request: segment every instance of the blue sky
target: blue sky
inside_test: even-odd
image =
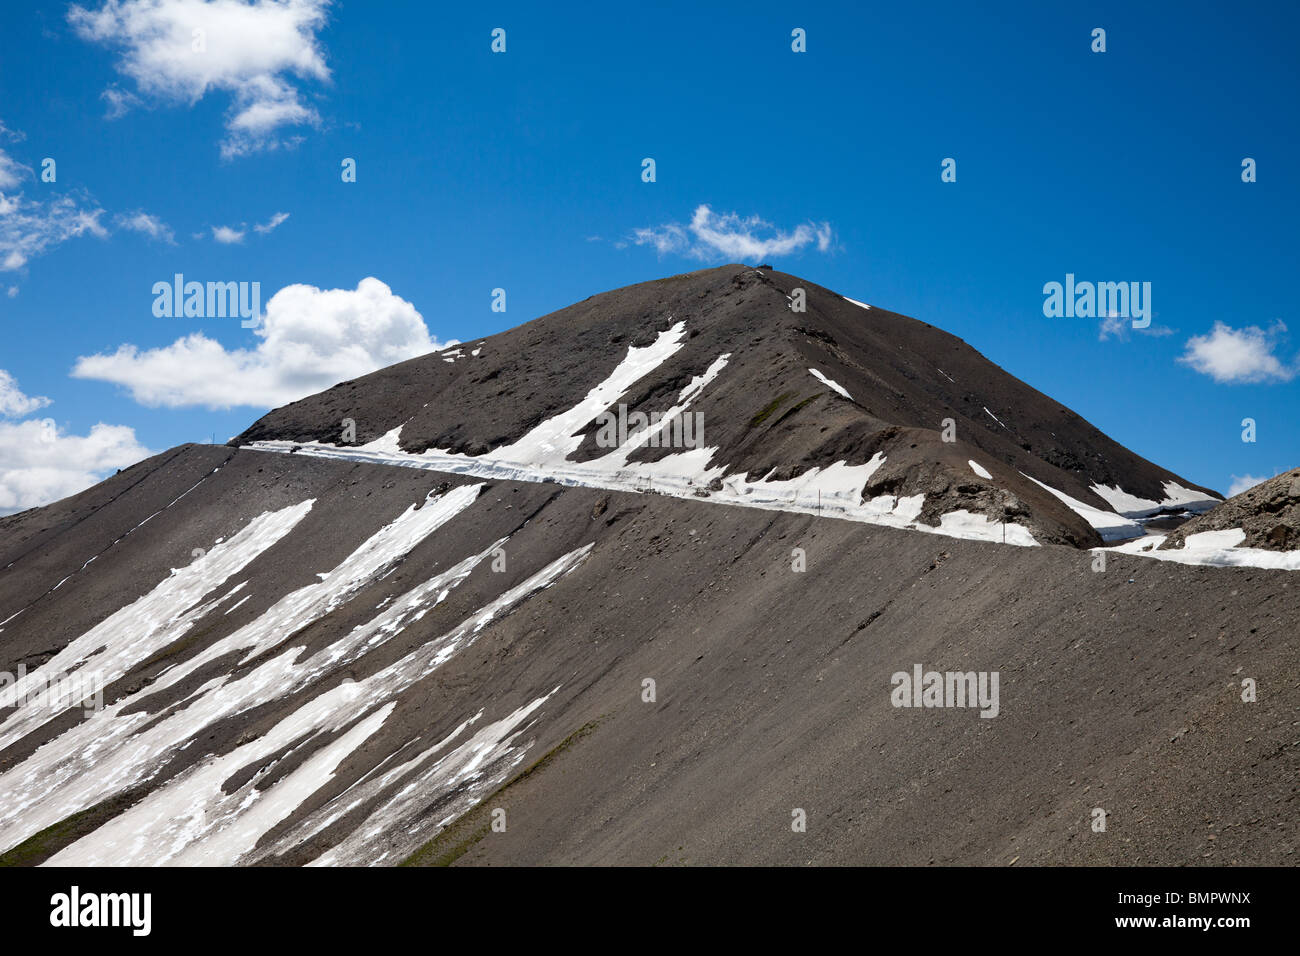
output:
[[[226,440],[271,406],[441,343],[497,332],[609,288],[733,260],[737,241],[787,239],[795,250],[763,259],[841,293],[942,326],[1149,459],[1216,490],[1300,464],[1300,320],[1293,303],[1297,253],[1296,7],[1288,4],[930,4],[889,10],[861,4],[663,4],[620,11],[603,4],[268,3],[43,2],[6,9],[0,51],[0,513],[62,496],[143,454],[187,441]],[[1079,280],[1151,282],[1152,329],[1103,335],[1099,319],[1044,317],[1042,285],[1074,273]],[[260,282],[265,336],[231,318],[155,317],[153,285],[181,272],[188,280]],[[703,204],[722,238],[701,239],[689,226]],[[957,182],[941,182],[941,160],[956,159]],[[807,53],[791,51],[793,28],[806,30]],[[357,182],[341,181],[343,158],[356,159]],[[490,310],[496,287],[507,289],[507,312]],[[1242,182],[1243,158],[1257,161],[1257,182]],[[492,29],[506,30],[506,52],[491,52]],[[1242,419],[1256,420],[1257,442],[1242,442]],[[642,158],[655,158],[656,182],[642,182]],[[1096,27],[1106,29],[1106,52],[1091,52]],[[56,160],[55,182],[40,179],[45,157]]]

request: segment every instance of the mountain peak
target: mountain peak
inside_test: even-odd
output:
[[[793,275],[763,267],[729,264],[607,291],[497,335],[461,344],[384,369],[273,411],[231,443],[341,457],[382,458],[458,472],[665,493],[729,503],[807,512],[1017,544],[1056,543],[1082,548],[1141,534],[1149,516],[1210,508],[1219,498],[1125,449],[1059,403],[1005,372],[960,339],[927,323],[860,302]]]

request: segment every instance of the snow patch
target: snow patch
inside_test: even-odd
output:
[[[808,371],[815,377],[823,383],[847,399],[852,400],[852,396],[848,393],[846,389],[834,381],[829,379],[818,370],[810,367]]]
[[[1119,540],[1141,536],[1145,532],[1141,525],[1118,514],[1093,507],[1074,498],[1022,472],[1021,474],[1053,495],[1090,524],[1103,540]]]
[[[937,529],[921,524],[917,525],[918,530],[935,532],[958,538],[1003,543],[1010,545],[1033,547],[1039,544],[1023,525],[996,521],[964,509],[959,509],[942,515]]]
[[[1106,501],[1117,513],[1129,518],[1148,517],[1164,511],[1191,511],[1197,513],[1206,512],[1221,503],[1221,499],[1207,497],[1205,493],[1186,488],[1173,481],[1167,481],[1161,484],[1166,497],[1159,501],[1141,498],[1123,491],[1118,485],[1112,487],[1094,483],[1090,489]]]
[[[1239,546],[1247,535],[1242,528],[1217,531],[1208,531],[1188,535],[1184,540],[1183,547],[1166,550],[1158,550],[1168,536],[1153,535],[1106,550],[1184,564],[1223,567],[1248,567],[1291,571],[1300,570],[1300,551],[1282,552]]]

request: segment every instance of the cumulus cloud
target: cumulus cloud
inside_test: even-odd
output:
[[[635,230],[631,242],[637,245],[653,247],[659,255],[674,254],[704,260],[728,259],[751,262],[794,253],[811,246],[824,253],[830,249],[833,236],[829,223],[805,223],[788,232],[783,232],[757,216],[743,217],[733,212],[717,214],[705,203],[695,209],[689,224],[671,223]]]
[[[101,480],[112,470],[127,467],[152,453],[137,441],[131,427],[98,423],[85,435],[67,434],[51,418],[13,422],[0,422],[0,514],[7,514],[46,504],[79,492]]]
[[[60,430],[52,418],[0,422],[0,516],[49,503],[85,489],[105,477],[110,470],[129,466],[152,453],[137,441],[131,427],[98,423],[84,437]],[[12,375],[0,368],[0,418],[19,418],[49,404],[49,398],[25,396]]]
[[[175,242],[173,230],[157,216],[138,210],[132,213],[118,215],[114,220],[115,224],[120,228],[141,233],[153,239],[171,244]]]
[[[280,225],[289,218],[290,213],[281,212],[277,212],[265,224],[255,224],[253,228],[257,232],[261,234],[269,233]]]
[[[200,332],[189,335],[165,347],[143,350],[124,344],[116,352],[79,357],[72,375],[126,386],[135,400],[149,406],[228,408],[235,406],[275,407],[371,371],[445,346],[432,339],[420,313],[377,278],[364,278],[355,289],[322,289],[298,283],[281,289],[268,301],[262,323],[253,333],[260,338],[253,348],[229,349]]]
[[[236,244],[242,242],[246,234],[246,229],[242,226],[237,229],[233,227],[223,226],[214,226],[211,230],[213,239],[219,243],[226,244]]]
[[[1177,360],[1218,382],[1231,384],[1285,382],[1294,379],[1298,370],[1294,363],[1287,364],[1273,353],[1286,332],[1286,325],[1279,321],[1267,330],[1252,325],[1235,330],[1221,321],[1216,321],[1210,334],[1189,338],[1184,354]]]
[[[318,112],[304,100],[297,83],[304,81],[328,82],[330,76],[317,35],[325,24],[329,0],[108,0],[95,9],[73,4],[67,20],[82,39],[120,51],[117,70],[134,84],[140,98],[193,105],[213,91],[230,95],[222,153],[226,158],[291,144],[294,140],[276,135],[284,127],[318,124]],[[119,115],[135,103],[137,95],[112,86],[103,94],[113,115]]]
[[[30,397],[24,394],[18,386],[16,379],[6,370],[0,368],[0,416],[11,418],[22,417],[51,403],[50,399],[43,397]]]

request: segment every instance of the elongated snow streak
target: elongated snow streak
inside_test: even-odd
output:
[[[561,557],[470,615],[453,629],[419,647],[392,664],[359,681],[344,681],[304,703],[263,735],[223,755],[206,757],[147,795],[142,801],[49,859],[48,865],[140,865],[185,864],[228,865],[239,862],[265,835],[332,779],[340,763],[382,728],[399,696],[475,641],[486,626],[531,595],[546,588],[581,563],[593,546],[587,545]],[[129,751],[151,751],[151,765],[159,763],[157,728],[181,720],[188,724],[180,733],[162,734],[174,740],[189,737],[230,712],[227,696],[243,697],[242,703],[283,698],[301,684],[291,668],[302,649],[297,647],[254,669],[250,674],[226,682],[219,693],[206,693],[158,724],[123,742],[118,753],[102,754],[100,763],[113,765]],[[375,637],[385,641],[402,628],[395,626],[392,608],[354,631],[348,639],[321,652],[333,656],[329,669],[347,662],[349,653],[372,650]],[[286,757],[313,748],[313,752],[296,770],[263,787]],[[237,772],[255,765],[258,769],[246,783],[228,793],[222,786]],[[419,600],[404,598],[395,603],[402,618],[419,619],[411,612]],[[196,722],[188,713],[206,701],[213,709]],[[420,586],[425,596],[439,591],[441,581]],[[476,563],[491,553],[490,549],[468,561]],[[250,695],[241,687],[246,681],[255,685]],[[463,563],[451,573],[469,574]],[[8,832],[0,843],[13,842]]]
[[[598,459],[603,470],[637,468],[627,461],[633,453],[649,445],[652,438],[668,430],[673,420],[685,413],[693,401],[717,376],[727,364],[730,358],[730,352],[722,355],[711,364],[702,375],[696,376],[682,389],[676,402],[670,409],[662,414],[659,421],[629,436],[625,443]]]
[[[0,707],[19,706],[0,722],[0,750],[57,716],[58,712],[44,706],[25,706],[25,700],[40,687],[54,686],[81,667],[105,687],[157,652],[175,642],[222,599],[199,605],[199,600],[243,569],[292,530],[312,509],[314,498],[258,516],[231,538],[215,545],[186,567],[177,569],[145,595],[111,615],[66,646],[52,658],[11,685],[0,689]]]
[[[389,773],[390,780],[401,771],[408,773],[396,793],[377,807],[337,845],[312,862],[311,866],[396,864],[502,784],[527,753],[530,745],[516,746],[516,740],[528,727],[521,725],[550,698],[554,691],[483,727],[463,744],[442,754],[447,742],[440,742]],[[432,806],[441,817],[433,826],[417,827],[419,819],[429,814]],[[324,809],[328,815],[339,812],[329,804]],[[356,805],[355,794],[347,804]]]
[[[170,508],[209,478],[222,467],[218,465],[162,508],[150,515],[110,543],[104,550],[86,560],[80,568],[66,576],[50,589],[46,594],[51,593],[88,566],[94,560],[154,518]],[[0,632],[4,631],[3,626],[37,602],[34,601],[0,622]],[[12,567],[12,563],[8,567]]]
[[[602,412],[608,409],[636,382],[660,365],[683,346],[686,336],[685,323],[680,321],[659,335],[655,342],[642,348],[630,347],[625,358],[606,379],[589,391],[586,397],[572,408],[541,423],[519,440],[489,452],[488,456],[494,459],[539,463],[555,460],[562,461],[580,446],[583,437],[573,434],[590,423]]]
[[[818,370],[810,367],[808,371],[821,382],[841,395],[852,402],[852,397],[847,390],[836,382],[827,378],[823,373]]]
[[[190,744],[212,723],[299,690],[334,666],[340,666],[386,640],[424,612],[434,596],[462,581],[482,555],[464,562],[397,600],[366,626],[299,664],[302,647],[292,647],[235,679],[225,675],[212,679],[159,715],[139,708],[128,714],[122,711],[156,698],[207,663],[228,654],[244,652],[244,663],[333,611],[387,571],[423,539],[474,502],[482,485],[459,486],[418,508],[412,507],[373,535],[318,582],[290,592],[255,619],[188,660],[162,673],[151,685],[116,702],[44,744],[28,758],[1,774],[0,846],[10,846],[42,828],[156,774],[176,749]]]

